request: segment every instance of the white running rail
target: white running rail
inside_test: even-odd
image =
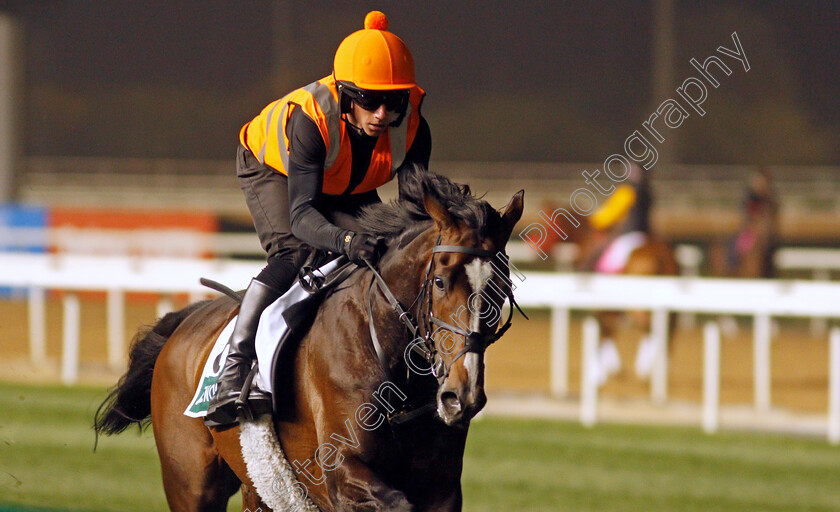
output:
[[[570,311],[626,310],[648,310],[653,312],[652,333],[658,352],[651,380],[651,399],[658,404],[667,400],[667,340],[669,312],[679,312],[754,316],[756,409],[763,410],[770,407],[770,321],[775,317],[840,318],[840,283],[807,281],[711,279],[692,277],[646,277],[527,272],[524,280],[514,282],[517,301],[524,307],[549,308],[552,312],[551,341],[551,390],[556,397],[568,395],[568,356]],[[228,260],[75,256],[69,255],[0,253],[0,286],[29,289],[30,354],[34,364],[40,364],[46,359],[45,324],[45,290],[65,290],[61,378],[70,385],[78,379],[79,303],[73,291],[103,291],[108,293],[108,362],[117,371],[125,364],[124,339],[124,293],[129,292],[150,292],[162,295],[160,314],[171,308],[170,294],[187,292],[193,300],[213,293],[199,284],[199,277],[208,277],[240,290],[262,269],[263,263]],[[716,328],[706,327],[705,332],[709,361],[704,362],[704,429],[716,430],[719,386],[719,353]],[[830,381],[827,436],[834,443],[840,443],[840,330],[831,331]],[[586,404],[581,404],[585,423],[595,422],[597,409],[596,389],[585,389]],[[590,321],[587,332],[589,338],[597,331]]]

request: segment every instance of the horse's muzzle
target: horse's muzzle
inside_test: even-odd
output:
[[[483,408],[487,400],[483,387],[479,387],[472,390],[445,389],[442,387],[437,396],[437,411],[439,416],[444,423],[449,426],[459,426],[464,427],[468,425],[470,420]]]

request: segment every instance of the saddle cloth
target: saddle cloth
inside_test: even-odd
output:
[[[297,280],[296,281],[288,291],[265,309],[261,315],[257,330],[255,345],[259,370],[253,385],[271,394],[273,380],[272,370],[275,366],[275,356],[278,352],[278,346],[294,331],[296,314],[289,315],[290,310],[299,312],[301,307],[317,297],[306,291]],[[237,317],[233,317],[217,338],[204,366],[196,391],[183,415],[196,418],[206,416],[210,401],[218,387],[218,379],[223,370],[229,349],[228,341],[233,331]],[[314,272],[325,276],[340,266],[342,259],[329,262]]]
[[[595,271],[599,273],[616,274],[622,272],[626,265],[633,251],[645,244],[648,236],[643,232],[635,231],[623,234],[614,240],[605,250],[598,260],[595,267]]]

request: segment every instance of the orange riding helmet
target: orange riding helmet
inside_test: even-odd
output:
[[[382,12],[372,10],[365,18],[364,29],[354,32],[343,40],[336,52],[334,62],[334,77],[337,82],[343,82],[359,89],[384,91],[409,89],[416,86],[413,56],[406,45],[399,37],[388,31],[388,20]]]

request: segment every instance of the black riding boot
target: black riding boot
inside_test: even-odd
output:
[[[252,361],[256,358],[255,339],[259,318],[264,309],[278,298],[280,294],[272,288],[256,279],[252,279],[244,295],[232,335],[229,341],[230,349],[223,371],[219,377],[217,391],[211,401],[206,418],[207,423],[216,426],[223,426],[237,423],[236,401],[239,397],[252,366]]]

